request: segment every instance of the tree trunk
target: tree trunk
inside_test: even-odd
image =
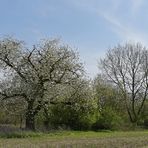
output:
[[[26,129],[29,130],[35,130],[35,117],[41,109],[43,104],[42,103],[41,101],[38,101],[38,104],[36,108],[33,108],[34,102],[34,100],[30,100],[29,102],[28,100],[28,107],[26,113]]]
[[[29,102],[28,100],[28,105],[25,117],[26,117],[25,129],[26,128],[28,130],[35,130],[35,116],[33,108],[34,100],[30,100]]]
[[[35,115],[28,111],[26,114],[26,127],[24,127],[28,130],[35,130]]]
[[[45,107],[44,110],[44,114],[45,118],[44,125],[47,131],[49,128],[49,122],[50,124],[49,120],[49,116],[48,111]]]

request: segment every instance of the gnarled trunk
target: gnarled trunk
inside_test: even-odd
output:
[[[49,122],[50,124],[48,111],[45,107],[44,109],[44,114],[45,118],[44,125],[47,130],[49,129]]]
[[[34,100],[30,100],[29,102],[28,100],[28,107],[26,113],[26,123],[25,128],[28,130],[35,130],[35,118],[38,113],[41,109],[43,104],[42,103],[41,101],[38,101],[38,105],[37,105],[35,109],[34,107]]]
[[[25,119],[26,117],[25,128],[28,130],[35,130],[35,116],[33,107],[34,103],[34,100],[30,100],[26,103],[28,103],[28,106],[26,112]]]
[[[35,130],[35,116],[32,111],[27,111],[26,116],[26,123],[25,128],[28,130]]]

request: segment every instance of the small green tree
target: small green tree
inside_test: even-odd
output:
[[[99,75],[94,79],[93,86],[94,92],[94,96],[97,103],[98,109],[98,115],[96,120],[97,120],[93,127],[95,130],[102,129],[111,129],[118,128],[120,121],[120,119],[122,123],[121,116],[123,117],[123,114],[125,114],[124,107],[121,102],[123,101],[120,96],[120,93],[117,88],[112,85],[107,81],[104,78],[103,80],[103,76]]]

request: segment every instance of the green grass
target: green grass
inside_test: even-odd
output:
[[[142,147],[144,148],[148,147],[148,131],[146,130],[144,131],[131,131],[127,132],[115,131],[110,131],[94,132],[90,131],[86,132],[74,131],[66,131],[46,133],[24,132],[20,133],[12,133],[9,136],[5,135],[5,136],[0,134],[0,147],[11,148],[66,148],[64,147],[73,148],[101,148],[129,148],[138,148]]]

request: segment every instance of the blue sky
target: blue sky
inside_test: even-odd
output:
[[[37,43],[40,39],[47,38],[51,38],[60,37],[62,41],[77,49],[84,64],[87,72],[90,77],[94,77],[98,72],[98,62],[100,57],[103,57],[107,49],[114,46],[119,43],[123,43],[127,41],[137,41],[143,43],[144,45],[148,45],[148,0],[0,0],[0,37],[3,37],[5,35],[10,35],[25,41],[29,45]]]

